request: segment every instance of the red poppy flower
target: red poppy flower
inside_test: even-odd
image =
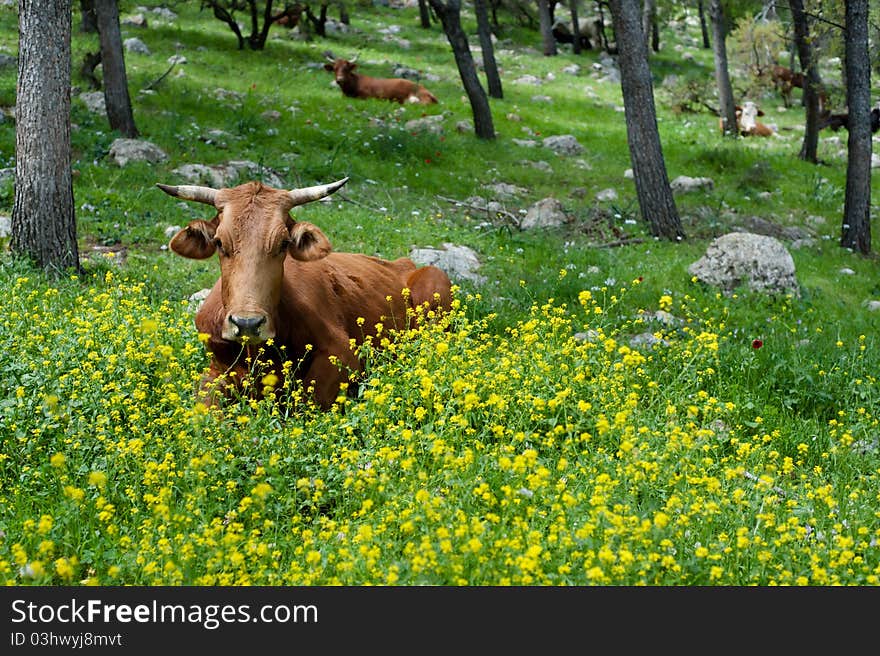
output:
[[[755,349],[760,349],[763,345],[763,341],[760,339],[754,339],[751,344],[752,348]]]

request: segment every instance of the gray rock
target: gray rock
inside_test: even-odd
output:
[[[538,86],[542,84],[542,80],[534,75],[525,75],[518,78],[513,81],[514,84],[525,84],[529,85]]]
[[[410,120],[405,123],[405,129],[409,132],[426,132],[434,134],[441,134],[443,131],[442,122],[444,118],[443,114],[439,114]]]
[[[569,217],[565,212],[561,202],[552,196],[539,201],[529,208],[525,216],[520,223],[520,228],[524,230],[539,228],[547,228],[558,227],[570,221]]]
[[[573,135],[558,135],[544,138],[542,143],[544,147],[551,149],[559,155],[577,155],[583,153],[585,149],[577,140]]]
[[[279,173],[248,160],[234,160],[226,163],[217,165],[189,164],[176,168],[171,172],[191,184],[200,184],[218,188],[230,187],[251,179],[260,179],[266,184],[273,187],[285,189],[287,185]]]
[[[148,21],[142,13],[138,13],[121,19],[120,24],[124,26],[128,26],[142,28],[148,28]]]
[[[790,293],[796,296],[800,295],[793,259],[782,243],[773,237],[748,233],[733,232],[719,237],[710,244],[704,256],[689,266],[688,272],[702,282],[730,292],[742,285],[752,290],[769,293]]]
[[[528,193],[527,189],[510,184],[501,182],[488,185],[484,185],[484,187],[494,192],[497,197],[503,200],[508,200],[517,196],[521,196]]]
[[[106,107],[104,95],[103,91],[96,91],[81,93],[79,97],[90,112],[106,116]]]
[[[486,283],[486,278],[476,272],[480,266],[480,262],[475,252],[468,247],[456,245],[451,243],[444,243],[442,249],[428,248],[416,248],[411,250],[409,257],[418,265],[436,265],[445,271],[453,282],[464,280],[480,284]]]
[[[190,312],[194,313],[199,310],[210,293],[211,289],[209,288],[204,288],[188,296],[188,308]]]
[[[670,187],[674,193],[687,193],[700,190],[711,191],[714,187],[714,182],[711,178],[705,177],[692,177],[683,175],[677,177],[670,183]]]
[[[11,232],[11,217],[4,215],[0,215],[0,238],[5,238],[10,236]]]
[[[123,46],[126,51],[138,54],[151,55],[151,51],[139,38],[133,37],[132,38],[128,38],[123,41]]]
[[[152,143],[143,140],[122,138],[117,138],[111,145],[109,156],[113,162],[122,167],[133,161],[146,161],[150,163],[157,163],[167,159],[166,153]]]
[[[635,335],[629,339],[629,344],[631,348],[647,347],[652,348],[658,345],[661,346],[669,346],[669,342],[667,340],[658,338],[651,332],[646,332]]]

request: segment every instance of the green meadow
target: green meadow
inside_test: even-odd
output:
[[[125,53],[128,78],[139,137],[161,147],[168,159],[117,166],[107,155],[117,135],[80,100],[79,62],[97,47],[97,36],[80,33],[74,12],[72,130],[75,205],[83,271],[52,279],[3,249],[0,259],[0,578],[7,585],[725,585],[872,586],[880,582],[879,313],[867,305],[880,297],[877,260],[839,248],[846,175],[846,133],[821,133],[818,166],[798,160],[804,115],[798,102],[787,110],[771,86],[749,77],[736,32],[730,42],[734,88],[758,102],[778,137],[722,140],[714,113],[682,99],[714,81],[712,52],[699,47],[699,26],[681,16],[663,25],[660,52],[651,54],[660,135],[669,176],[711,177],[713,188],[675,197],[687,237],[681,244],[653,239],[640,218],[630,167],[620,85],[602,72],[599,51],[543,57],[539,35],[502,13],[496,52],[505,98],[490,100],[497,139],[483,142],[456,124],[473,120],[448,43],[439,25],[420,29],[417,10],[352,4],[350,29],[304,42],[275,27],[263,51],[238,50],[234,34],[195,3],[177,2],[172,22],[146,11],[147,28],[122,25],[123,38],[139,37],[151,54]],[[296,216],[319,225],[337,249],[394,258],[451,242],[475,250],[483,280],[456,279],[454,310],[440,321],[397,336],[390,328],[361,350],[368,365],[356,391],[323,413],[292,383],[260,401],[233,398],[215,413],[196,401],[196,387],[209,362],[194,324],[189,295],[211,285],[220,271],[216,260],[185,260],[167,250],[167,229],[207,215],[205,208],[172,200],[154,185],[188,183],[173,171],[187,164],[217,165],[247,159],[296,187],[351,178],[329,201],[298,207]],[[801,293],[770,296],[743,288],[727,294],[694,280],[687,270],[715,237],[757,222],[808,233],[807,242],[791,249]],[[395,64],[418,70],[440,103],[426,107],[344,98],[322,66],[328,49],[341,56],[357,54],[362,73],[389,78]],[[14,167],[16,68],[0,67],[0,167]],[[516,218],[549,195],[560,200],[571,220],[558,228],[520,231]],[[0,54],[17,54],[17,9],[0,6]],[[585,152],[563,157],[540,145],[543,137],[573,134]],[[405,128],[407,121],[442,114],[441,133]],[[8,178],[0,187],[0,214],[11,215],[15,190]],[[120,2],[123,19],[156,2]],[[500,201],[504,211],[479,210],[473,197]],[[500,199],[490,187],[504,182],[521,193]],[[472,14],[462,17],[472,46],[478,46]],[[125,252],[123,264],[95,247]],[[609,187],[617,199],[596,200]]]

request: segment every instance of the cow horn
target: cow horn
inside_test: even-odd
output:
[[[334,63],[336,59],[333,53],[329,50],[325,50],[322,54],[326,57],[325,58]]]
[[[157,183],[156,186],[166,193],[172,196],[183,199],[207,204],[214,206],[215,200],[217,194],[217,190],[209,187],[187,185],[173,186]]]
[[[332,183],[291,190],[287,192],[292,202],[291,207],[297,206],[323,198],[333,193],[343,186],[349,180],[349,176]]]
[[[356,53],[356,54],[352,56],[349,60],[350,63],[355,63],[360,53]]]

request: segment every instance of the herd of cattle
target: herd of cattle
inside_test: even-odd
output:
[[[170,196],[213,206],[217,213],[211,220],[194,220],[172,237],[168,248],[182,257],[198,259],[219,255],[220,275],[194,320],[199,332],[206,334],[211,363],[200,385],[200,396],[207,405],[215,405],[223,396],[247,390],[259,396],[284,384],[285,361],[299,362],[297,373],[320,408],[330,409],[344,389],[357,390],[357,375],[364,367],[354,347],[390,329],[412,329],[422,320],[436,319],[451,307],[452,284],[446,272],[432,265],[418,267],[408,257],[391,261],[360,254],[332,252],[331,242],[315,224],[295,220],[290,213],[295,207],[330,196],[348,181],[348,177],[333,183],[290,190],[277,189],[254,181],[232,188],[156,185]],[[324,68],[331,73],[345,97],[382,99],[400,103],[437,104],[437,97],[420,84],[404,78],[375,78],[355,72],[357,58],[343,59],[326,50]],[[770,136],[774,131],[756,119],[764,113],[749,100],[736,108],[737,127],[743,136]],[[787,105],[793,87],[803,88],[803,76],[778,65],[771,74]],[[847,128],[847,114],[831,114],[823,109],[823,127]],[[872,109],[871,132],[880,129],[880,109]],[[261,377],[248,381],[254,361],[261,364]],[[585,24],[584,35],[596,37]]]

